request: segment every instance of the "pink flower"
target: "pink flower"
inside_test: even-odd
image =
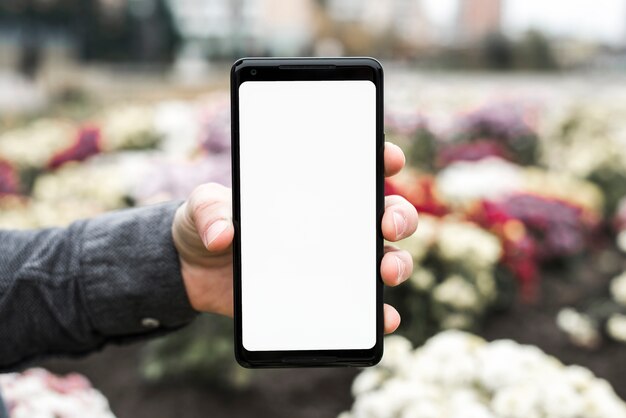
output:
[[[55,154],[48,163],[48,168],[55,169],[70,161],[82,161],[92,156],[101,152],[100,141],[100,129],[94,126],[85,126],[79,130],[76,140],[72,146]]]
[[[451,144],[443,147],[439,153],[437,159],[437,166],[444,167],[456,161],[477,161],[489,157],[499,157],[504,159],[511,160],[509,154],[503,145],[492,139],[481,139],[469,143]]]
[[[404,182],[385,180],[385,195],[400,195],[406,198],[420,213],[429,214],[436,216],[442,216],[448,213],[449,209],[441,201],[437,195],[434,181],[432,176],[412,176]]]
[[[0,196],[10,194],[19,194],[19,178],[17,172],[10,163],[0,160]]]

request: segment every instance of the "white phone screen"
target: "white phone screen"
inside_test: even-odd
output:
[[[368,349],[376,344],[376,285],[378,268],[376,257],[376,87],[371,81],[360,80],[335,81],[247,81],[239,86],[239,111],[241,271],[242,341],[244,348],[250,351]]]

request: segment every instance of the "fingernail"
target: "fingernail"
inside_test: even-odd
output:
[[[204,237],[204,242],[206,248],[229,226],[229,222],[225,220],[221,219],[214,222],[208,229]]]
[[[400,237],[404,232],[406,228],[406,221],[404,217],[399,213],[397,212],[393,212],[393,220],[395,229],[396,237]]]
[[[398,274],[397,275],[397,281],[398,285],[403,279],[404,272],[405,268],[404,262],[400,259],[400,257],[395,256],[397,267]]]

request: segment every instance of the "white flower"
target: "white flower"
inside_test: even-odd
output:
[[[419,375],[425,381],[447,386],[460,386],[465,385],[475,380],[478,371],[477,366],[477,354],[484,341],[479,338],[457,331],[448,331],[439,334],[429,340],[421,349],[417,351],[413,362],[410,366],[412,375]]]
[[[441,319],[439,324],[442,329],[458,329],[462,330],[471,328],[474,324],[474,318],[468,314],[456,313],[448,313]]]
[[[60,151],[69,147],[76,139],[77,132],[74,126],[67,122],[59,120],[51,120],[43,119],[35,122],[23,128],[6,132],[0,136],[0,156],[4,159],[15,164],[20,167],[40,168],[46,166],[53,155]]]
[[[441,402],[431,401],[421,401],[412,403],[406,407],[400,416],[400,418],[440,418],[444,416],[442,407]]]
[[[434,288],[432,294],[434,299],[438,302],[449,306],[457,310],[466,310],[477,311],[481,309],[479,305],[479,298],[475,288],[462,277],[458,275],[452,275]]]
[[[477,274],[476,279],[476,286],[478,290],[483,297],[488,300],[492,300],[496,298],[497,294],[496,282],[493,274],[482,271]]]
[[[496,391],[500,388],[509,386],[519,381],[524,381],[529,376],[545,372],[549,369],[553,369],[557,367],[557,363],[547,358],[540,350],[535,347],[529,346],[522,346],[510,340],[501,340],[492,343],[484,347],[480,352],[478,356],[479,365],[478,380],[483,387],[490,391]]]
[[[369,392],[357,398],[352,411],[355,418],[368,417],[393,418],[412,401],[412,400],[418,393],[417,389],[407,384],[403,381],[391,380],[385,383],[380,391]]]
[[[567,333],[573,343],[580,346],[590,348],[598,346],[601,340],[600,335],[595,325],[589,316],[578,312],[571,308],[564,308],[557,314],[557,324],[560,329],[566,333]]]
[[[531,385],[526,385],[506,387],[495,393],[494,397],[491,403],[490,407],[498,417],[515,418],[543,418],[537,404],[538,390]]]
[[[384,338],[384,353],[379,366],[398,371],[402,370],[403,365],[407,363],[412,354],[412,343],[407,339],[398,335],[392,335]]]
[[[620,314],[614,314],[607,320],[606,327],[606,331],[610,337],[617,341],[626,343],[626,315]]]
[[[611,293],[615,301],[622,305],[626,305],[626,271],[621,274],[612,280],[610,286]]]
[[[437,241],[437,248],[439,253],[444,260],[451,262],[466,263],[479,269],[491,268],[500,259],[502,252],[502,247],[500,242],[497,237],[474,224],[467,222],[447,221],[440,223],[439,233]]]
[[[500,241],[496,236],[473,223],[456,220],[450,217],[446,217],[441,219],[426,215],[420,217],[420,226],[415,234],[397,243],[399,247],[408,251],[413,257],[415,264],[418,265],[429,252],[436,249],[436,254],[446,262],[457,264],[477,272],[490,271],[500,259],[503,249]],[[424,276],[418,279],[426,279]]]
[[[381,369],[392,374],[381,384],[358,395],[351,411],[343,414],[339,418],[566,418],[626,418],[626,405],[616,395],[607,382],[597,378],[588,370],[578,366],[565,366],[556,359],[531,346],[523,346],[509,340],[487,343],[481,338],[459,331],[445,331],[430,339],[423,347],[416,349],[401,367],[396,366],[396,371],[377,365],[372,370]],[[371,374],[371,368],[361,374]],[[371,375],[364,380],[372,379]]]
[[[606,381],[600,379],[596,379],[584,393],[584,397],[586,414],[585,417],[594,418],[626,418],[626,406],[616,395],[612,388]]]
[[[5,196],[0,199],[0,229],[23,229],[34,228],[38,226],[33,217],[31,211],[32,206],[30,201],[16,196]]]
[[[448,166],[437,174],[436,182],[438,190],[445,199],[454,203],[463,203],[474,200],[485,198],[493,199],[518,190],[523,186],[523,178],[521,168],[514,164],[496,157],[490,157],[476,161],[459,161]]]
[[[11,418],[115,418],[110,409],[107,401],[102,394],[91,387],[85,378],[76,375],[59,378],[42,369],[32,369],[20,374],[16,373],[0,376],[0,389],[5,399],[12,406]],[[62,388],[58,388],[59,384]]]
[[[622,173],[626,173],[626,152],[624,128],[622,123],[624,112],[623,106],[617,105],[621,100],[596,102],[587,101],[586,106],[561,106],[562,111],[554,112],[557,117],[547,118],[553,120],[544,127],[542,134],[543,158],[545,163],[552,168],[570,173],[582,178],[587,177],[595,171],[608,168]]]
[[[564,377],[566,380],[572,387],[581,392],[588,389],[594,380],[596,380],[592,372],[586,368],[576,365],[571,365],[565,368]]]
[[[124,149],[137,149],[150,147],[157,144],[160,138],[159,134],[155,128],[154,121],[155,114],[153,108],[133,105],[123,105],[107,110],[100,118],[100,122],[102,133],[101,143],[104,151],[112,151]]]
[[[388,374],[380,368],[371,368],[365,370],[356,377],[352,385],[352,393],[354,396],[358,396],[362,394],[373,390],[378,388],[386,379]]]
[[[416,290],[423,291],[427,291],[431,289],[434,285],[436,283],[436,279],[433,273],[429,270],[422,268],[417,268],[414,272],[409,278],[409,282]]]
[[[539,399],[540,410],[544,411],[545,416],[565,418],[577,418],[584,415],[584,401],[579,395],[576,389],[569,384],[565,379],[563,379],[561,374],[556,374],[550,378],[535,379],[534,384],[540,390]]]
[[[454,403],[448,415],[451,418],[495,418],[495,415],[490,411],[489,407],[478,402],[468,401],[463,402]]]
[[[157,135],[162,138],[160,148],[167,154],[174,157],[183,158],[191,156],[192,152],[198,148],[200,129],[199,117],[198,112],[193,105],[183,102],[175,101],[161,102],[155,107],[154,114],[154,129]]]
[[[393,418],[397,409],[386,396],[386,392],[380,392],[369,392],[357,398],[353,406],[352,415],[355,418],[367,418],[371,417],[382,418]]]
[[[103,209],[110,210],[120,208],[125,206],[124,196],[129,193],[129,186],[133,178],[132,174],[124,171],[122,162],[118,156],[107,156],[103,155],[82,163],[73,163],[67,164],[55,171],[38,177],[33,187],[32,198],[40,202],[49,202],[54,205],[72,202],[80,204],[95,205]]]

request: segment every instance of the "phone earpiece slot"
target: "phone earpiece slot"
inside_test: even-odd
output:
[[[278,68],[281,70],[331,70],[336,68],[336,66],[334,65],[280,65]]]

